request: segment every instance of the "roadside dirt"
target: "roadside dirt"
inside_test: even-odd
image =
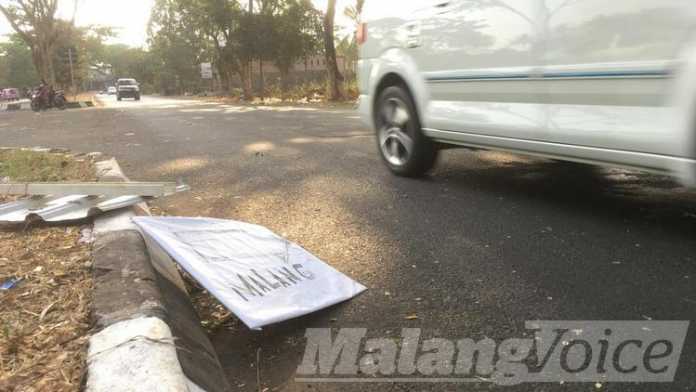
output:
[[[0,227],[0,326],[0,391],[77,391],[82,390],[90,325],[89,313],[92,291],[92,281],[89,236],[89,226],[50,226],[37,224],[24,227]],[[23,181],[93,181],[94,170],[90,159],[42,152],[0,150],[0,179]],[[17,198],[0,195],[0,204]]]
[[[26,231],[0,232],[0,284],[12,280],[20,280],[12,288],[0,291],[0,391],[79,391],[84,370],[89,325],[89,312],[92,289],[91,263],[89,244],[80,243],[80,227],[41,227]]]

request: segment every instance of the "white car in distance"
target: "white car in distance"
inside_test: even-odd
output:
[[[140,91],[140,87],[138,83],[135,79],[129,78],[121,78],[123,79],[118,79],[116,84],[117,88],[117,100],[120,101],[124,98],[132,98],[137,101],[140,101],[141,95]]]
[[[358,36],[361,58],[359,62],[360,111],[364,121],[376,130],[379,151],[388,168],[397,175],[416,176],[426,173],[435,164],[440,146],[449,145],[516,152],[563,160],[636,169],[674,175],[687,184],[696,185],[696,129],[694,125],[696,89],[696,3],[692,0],[404,0],[367,2]]]

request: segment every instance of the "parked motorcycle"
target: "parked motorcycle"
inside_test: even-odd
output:
[[[52,108],[56,108],[60,110],[66,109],[67,100],[63,91],[59,90],[54,91],[48,94],[48,98],[44,98],[42,93],[42,89],[38,89],[33,92],[31,99],[31,108],[36,112],[43,110],[47,110]]]

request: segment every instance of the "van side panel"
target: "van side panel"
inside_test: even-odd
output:
[[[533,76],[541,63],[540,39],[536,21],[539,0],[503,0],[494,2],[481,0],[452,0],[444,7],[435,7],[414,22],[418,25],[419,38],[418,45],[409,49],[410,53],[416,60],[429,89],[432,100],[429,105],[424,123],[428,128],[459,132],[469,132],[502,137],[539,139],[544,130],[543,108],[538,102],[543,91]]]
[[[544,0],[546,47],[544,54],[549,141],[560,143],[609,149],[684,157],[692,156],[692,149],[684,143],[685,137],[679,123],[680,113],[676,111],[679,73],[685,71],[680,56],[696,25],[696,3],[692,0],[638,0],[624,1],[584,0],[580,1]]]

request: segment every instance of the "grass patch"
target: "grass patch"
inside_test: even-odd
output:
[[[0,179],[4,177],[9,177],[12,182],[50,182],[73,181],[95,181],[95,170],[90,160],[79,160],[68,155],[26,150],[0,150]]]

